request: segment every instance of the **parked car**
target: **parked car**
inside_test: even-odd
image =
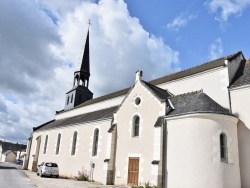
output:
[[[41,177],[46,176],[54,176],[58,178],[59,176],[59,169],[57,164],[53,162],[42,162],[39,166],[38,164],[37,171],[37,175],[40,175]]]
[[[14,163],[21,165],[23,164],[23,160],[19,159],[18,159],[14,161],[16,162]]]

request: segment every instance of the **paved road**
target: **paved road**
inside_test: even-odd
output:
[[[32,172],[28,170],[26,170],[22,171],[26,173],[26,174],[31,180],[33,182],[37,185],[38,188],[132,188],[126,185],[101,185],[100,183],[96,182],[78,181],[71,179],[67,179],[57,178],[43,177],[37,176],[35,172]]]
[[[31,181],[27,176],[21,169],[21,165],[17,165],[10,163],[6,163],[0,162],[0,188],[36,188],[37,186],[33,183]]]

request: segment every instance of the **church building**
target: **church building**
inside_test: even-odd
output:
[[[84,172],[95,181],[107,185],[143,185],[147,183],[153,186],[176,188],[250,188],[250,182],[250,87],[250,60],[245,59],[243,53],[239,52],[181,71],[150,81],[143,81],[143,72],[139,70],[135,74],[135,81],[132,86],[94,99],[93,94],[89,89],[90,74],[89,40],[89,32],[88,32],[80,70],[74,72],[73,87],[66,94],[65,105],[64,109],[56,113],[55,119],[34,128],[28,141],[27,154],[23,168],[36,171],[37,165],[44,161],[57,162],[60,175],[71,177],[77,176],[79,172]]]

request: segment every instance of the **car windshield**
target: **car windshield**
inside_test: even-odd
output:
[[[45,166],[50,167],[57,167],[59,166],[55,163],[46,163]]]

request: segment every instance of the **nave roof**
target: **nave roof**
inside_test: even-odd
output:
[[[93,121],[98,121],[110,118],[114,117],[113,116],[113,114],[116,110],[118,106],[114,106],[106,109],[99,110],[92,112],[87,113],[76,116],[71,117],[57,120],[53,120],[46,123],[40,126],[36,127],[33,128],[33,131],[37,131],[37,130],[41,131],[42,130],[46,130],[56,128],[65,127],[63,126],[68,126],[76,124],[85,123]]]

